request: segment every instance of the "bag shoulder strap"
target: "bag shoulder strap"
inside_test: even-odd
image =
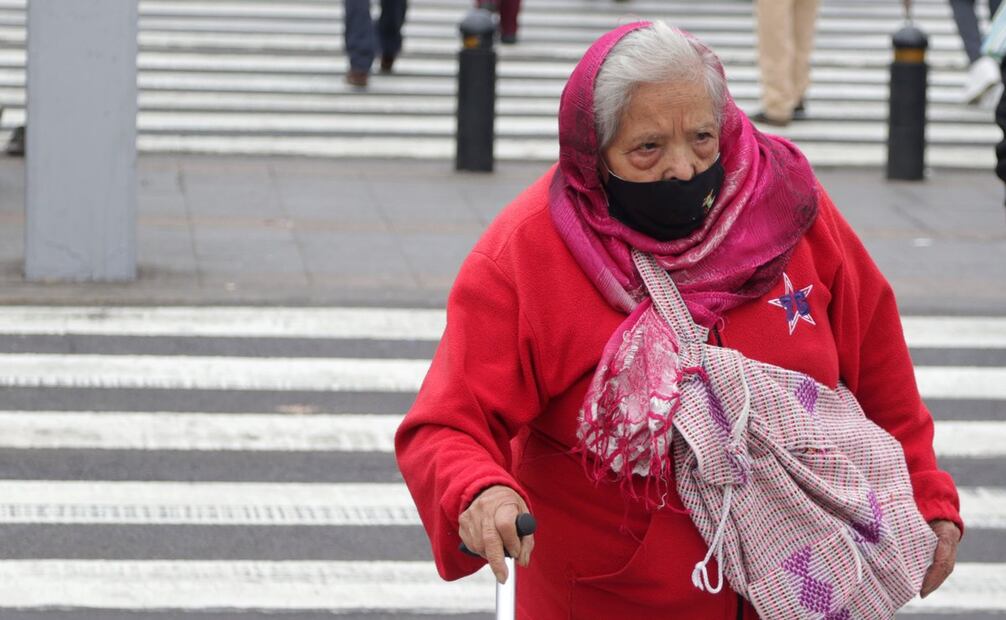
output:
[[[682,341],[688,342],[705,343],[708,337],[708,330],[695,324],[686,305],[670,275],[657,262],[653,256],[633,248],[632,257],[657,311]]]

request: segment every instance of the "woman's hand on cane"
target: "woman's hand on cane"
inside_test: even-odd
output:
[[[943,520],[930,521],[930,525],[938,538],[938,543],[934,555],[933,562],[926,574],[923,581],[920,594],[923,599],[937,589],[952,572],[955,564],[958,545],[961,538],[961,531],[953,522]]]
[[[529,534],[522,539],[518,534],[515,524],[517,516],[528,511],[525,501],[512,489],[502,485],[494,485],[481,492],[459,518],[459,535],[468,549],[487,559],[498,582],[505,583],[508,575],[504,557],[506,552],[521,566],[527,566],[534,546],[534,536]]]

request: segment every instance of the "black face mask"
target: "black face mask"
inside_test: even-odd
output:
[[[621,179],[609,171],[609,178],[605,186],[610,215],[632,228],[660,241],[668,241],[684,238],[701,227],[721,188],[724,177],[724,170],[718,156],[716,161],[706,170],[687,181],[675,180],[661,180],[649,182],[634,182]]]

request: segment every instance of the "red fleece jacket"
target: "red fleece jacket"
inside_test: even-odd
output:
[[[617,484],[592,484],[584,474],[575,434],[578,411],[604,345],[626,316],[610,307],[587,279],[555,230],[546,205],[551,170],[504,210],[489,227],[462,266],[447,303],[447,327],[417,399],[395,436],[398,462],[430,538],[437,566],[444,579],[456,579],[478,570],[485,561],[459,554],[458,516],[481,490],[498,483],[513,487],[525,498],[540,523],[530,567],[519,570],[518,616],[535,620],[613,618],[736,619],[738,597],[726,589],[717,595],[700,592],[691,585],[690,572],[707,548],[687,515],[666,509],[654,513],[623,497]],[[841,379],[856,396],[868,416],[902,442],[918,506],[926,520],[948,519],[962,526],[956,489],[950,475],[938,469],[933,449],[933,422],[918,393],[892,290],[850,227],[822,189],[818,219],[797,246],[785,272],[795,289],[811,288],[807,298],[813,323],[800,319],[791,333],[784,309],[768,302],[785,294],[783,278],[765,296],[727,312],[711,337],[757,360],[802,372],[833,388]],[[752,608],[746,607],[744,618],[756,618]],[[668,505],[681,506],[675,495]]]

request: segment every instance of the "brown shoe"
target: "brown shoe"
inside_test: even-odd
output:
[[[348,84],[358,88],[365,88],[368,84],[369,74],[365,71],[363,71],[350,69],[347,73],[345,79]]]
[[[803,120],[807,118],[805,100],[801,98],[798,102],[796,106],[793,111],[793,120]]]
[[[26,138],[25,133],[26,129],[24,125],[22,125],[15,128],[5,148],[6,154],[13,156],[25,156],[25,144]]]
[[[383,74],[391,74],[393,65],[396,59],[396,57],[392,55],[382,55],[380,63],[380,72]]]

